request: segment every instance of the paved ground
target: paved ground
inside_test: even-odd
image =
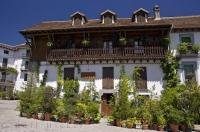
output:
[[[98,124],[86,125],[79,125],[63,123],[54,122],[37,120],[33,119],[29,119],[21,117],[19,117],[19,111],[16,111],[17,101],[10,101],[0,100],[0,132],[141,132],[144,130],[132,129],[123,128],[112,126],[108,126],[104,118],[100,121],[102,122]],[[152,132],[154,131],[146,130],[144,131],[147,132]]]

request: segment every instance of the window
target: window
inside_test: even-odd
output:
[[[3,58],[3,62],[2,65],[3,67],[7,67],[8,59],[7,58]]]
[[[195,65],[197,64],[194,63],[185,63],[187,64],[183,64],[184,75],[185,77],[185,82],[187,82],[191,80],[197,81],[196,80],[195,72],[196,68],[195,70],[196,66]]]
[[[29,61],[26,61],[25,64],[25,69],[28,69],[29,67]]]
[[[180,42],[183,43],[193,43],[193,34],[180,34]]]
[[[137,67],[137,73],[138,73],[135,78],[136,86],[137,89],[142,90],[146,90],[147,88],[147,76],[146,67]]]
[[[66,79],[70,80],[74,80],[74,68],[64,68],[64,80],[68,80]]]
[[[4,54],[9,54],[9,51],[8,50],[4,50]]]
[[[27,81],[28,75],[26,72],[24,75],[24,81]]]
[[[2,74],[1,82],[5,82],[6,78],[6,72],[2,72],[1,74]]]

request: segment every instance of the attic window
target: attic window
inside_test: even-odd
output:
[[[108,24],[112,23],[112,24],[116,22],[116,13],[112,11],[108,10],[107,10],[101,13],[101,23],[104,24]]]
[[[135,23],[142,22],[147,22],[148,20],[148,13],[150,13],[146,10],[142,8],[139,9],[135,11],[134,12],[132,17],[132,21],[137,22]]]
[[[71,15],[72,23],[73,26],[80,25],[84,25],[87,21],[86,17],[83,13],[79,12],[76,12]]]

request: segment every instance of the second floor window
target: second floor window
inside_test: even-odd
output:
[[[180,34],[180,42],[183,43],[189,43],[189,44],[193,43],[193,34]]]
[[[7,58],[3,58],[3,62],[2,65],[3,67],[7,67],[8,59]]]
[[[9,54],[9,51],[8,50],[4,50],[4,54]]]

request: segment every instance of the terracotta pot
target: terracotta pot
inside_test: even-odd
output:
[[[60,117],[59,120],[59,122],[64,123],[66,123],[68,121],[66,117]]]
[[[170,128],[172,132],[178,132],[179,128],[179,125],[174,123],[172,124],[170,124]]]
[[[142,129],[147,130],[148,128],[148,124],[142,124]]]
[[[157,130],[160,131],[164,131],[164,128],[160,126],[159,125]]]
[[[50,121],[51,119],[51,113],[46,112],[44,115],[44,120],[46,121]]]
[[[133,128],[133,124],[126,124],[126,127],[129,128]]]
[[[40,120],[44,120],[44,114],[42,113],[38,113],[38,119]]]
[[[33,114],[32,117],[34,119],[38,119],[38,114]]]
[[[116,126],[121,127],[121,121],[120,120],[116,120],[115,122]]]
[[[151,129],[156,130],[158,130],[158,125],[154,123],[151,127]]]
[[[85,119],[85,124],[90,124],[90,119]]]

